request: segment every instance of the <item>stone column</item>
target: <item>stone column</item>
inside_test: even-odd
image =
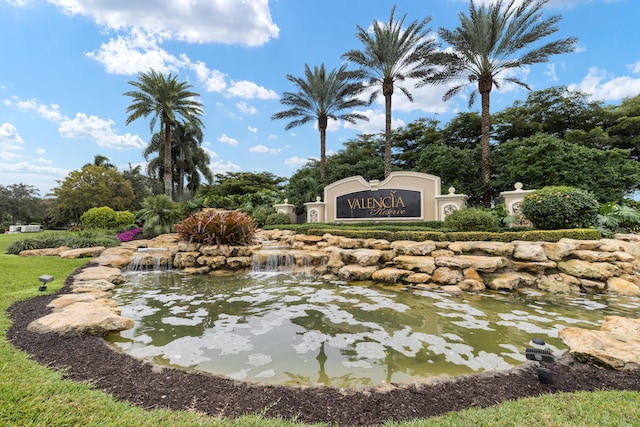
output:
[[[447,190],[450,192],[446,195],[435,196],[438,208],[437,207],[438,216],[437,220],[444,221],[447,215],[456,210],[462,209],[466,207],[466,201],[469,196],[462,194],[455,194],[455,187],[451,187]]]
[[[317,196],[315,202],[309,202],[304,204],[307,210],[307,223],[322,223],[326,222],[326,212],[325,214],[326,207],[326,203],[321,201],[321,196]]]
[[[288,203],[288,199],[285,199],[283,204],[274,204],[273,206],[275,209],[277,213],[284,213],[288,215],[290,219],[292,224],[298,223],[297,222],[297,217],[295,209],[295,205],[291,204]]]
[[[519,227],[528,227],[532,226],[531,222],[527,220],[521,212],[521,205],[525,196],[536,190],[523,190],[523,184],[520,182],[516,182],[514,186],[515,190],[511,191],[501,192],[500,195],[504,198],[505,207],[509,215],[513,215],[519,218],[515,223],[509,224],[510,227],[518,226]]]

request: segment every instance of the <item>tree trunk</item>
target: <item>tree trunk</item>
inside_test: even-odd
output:
[[[481,170],[482,198],[484,207],[491,208],[491,194],[489,189],[490,169],[490,147],[489,143],[491,122],[490,124],[490,94],[492,86],[492,80],[489,78],[481,78],[478,83],[479,90],[481,97]]]
[[[165,128],[164,137],[164,174],[163,178],[164,182],[164,187],[165,195],[171,199],[172,199],[172,168],[171,145],[171,124],[168,119],[164,118],[164,123]]]
[[[383,95],[385,99],[385,147],[384,170],[384,174],[385,178],[388,177],[391,172],[391,132],[392,118],[391,114],[392,108],[393,82],[389,82],[385,79],[383,83]]]
[[[328,117],[318,117],[318,126],[320,133],[320,179],[322,184],[325,185],[326,171],[326,131],[328,124]]]

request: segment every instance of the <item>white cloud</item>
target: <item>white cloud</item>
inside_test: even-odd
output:
[[[19,151],[24,149],[23,144],[24,144],[24,140],[19,134],[15,126],[9,123],[3,123],[0,127],[0,158],[7,160],[12,160],[21,157],[14,151]]]
[[[238,172],[242,170],[241,167],[229,161],[225,162],[220,161],[216,161],[209,164],[209,166],[213,174],[221,173],[222,174],[228,172]]]
[[[58,131],[61,136],[68,138],[86,138],[93,139],[100,146],[118,149],[130,149],[134,148],[138,149],[146,146],[145,142],[138,136],[128,133],[124,135],[118,135],[113,131],[112,126],[115,123],[111,120],[105,120],[93,115],[89,116],[82,113],[77,113],[75,118],[71,120],[66,120],[61,123]]]
[[[225,90],[227,86],[225,79],[226,75],[218,70],[210,70],[203,61],[197,61],[194,65],[184,54],[181,58],[185,64],[195,72],[198,79],[204,86],[207,92],[221,92]]]
[[[359,121],[355,124],[345,122],[344,127],[348,129],[354,129],[361,133],[368,134],[374,134],[384,132],[385,126],[385,112],[382,110],[373,110],[369,109],[365,111],[361,111],[360,113],[368,117],[370,121]],[[405,125],[404,121],[392,115],[392,128],[394,129]]]
[[[607,101],[620,100],[626,97],[636,96],[640,91],[640,78],[635,79],[628,76],[618,77],[609,76],[606,71],[595,67],[591,67],[588,72],[587,76],[579,83],[568,85],[568,89],[574,91],[580,91],[591,95],[593,99]]]
[[[254,133],[254,134],[258,132],[258,128],[256,127],[248,126],[247,128],[249,132]]]
[[[268,0],[215,0],[156,0],[134,1],[95,0],[91,1],[81,0],[47,0],[51,3],[61,8],[66,14],[73,15],[77,14],[87,17],[108,28],[116,30],[134,28],[141,28],[155,31],[159,29],[170,34],[172,38],[193,43],[205,43],[209,42],[229,44],[241,44],[249,46],[259,46],[278,36],[280,30],[271,19]],[[13,0],[20,3],[25,0]]]
[[[270,148],[269,147],[262,145],[258,145],[253,147],[252,147],[248,150],[251,152],[262,153],[277,154],[282,151],[280,150],[282,149]]]
[[[3,100],[5,105],[11,105],[15,104],[20,110],[32,110],[37,112],[39,116],[48,120],[55,121],[61,121],[65,117],[61,114],[59,105],[55,104],[50,104],[48,105],[39,103],[36,99],[22,100],[14,96],[11,100],[7,99]]]
[[[236,107],[243,113],[251,115],[253,115],[257,113],[257,109],[255,107],[251,106],[244,102],[238,102],[237,104],[236,102]]]
[[[236,146],[238,145],[238,141],[235,139],[230,137],[225,134],[223,134],[219,139],[218,137],[218,141],[224,144],[227,144],[232,146]]]
[[[295,156],[294,157],[288,158],[284,161],[285,165],[295,168],[298,168],[305,165],[311,160],[307,158],[303,158]]]
[[[279,99],[278,94],[273,90],[264,88],[253,82],[244,80],[242,81],[232,81],[231,86],[225,93],[225,97],[237,97],[245,99],[262,99],[266,100],[273,99]]]
[[[103,64],[108,72],[116,74],[133,75],[151,69],[160,72],[168,72],[177,71],[183,61],[167,52],[159,46],[170,34],[157,31],[145,31],[138,29],[133,29],[129,34],[112,39],[107,43],[101,45],[98,51],[88,52],[86,56]]]

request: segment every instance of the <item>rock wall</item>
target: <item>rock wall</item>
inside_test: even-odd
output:
[[[165,247],[174,268],[193,274],[224,274],[245,271],[265,265],[283,265],[286,258],[287,268],[312,274],[333,276],[345,280],[370,280],[387,283],[403,283],[411,286],[432,288],[436,287],[451,291],[511,290],[524,287],[535,288],[553,293],[601,293],[640,297],[640,235],[617,235],[615,239],[587,241],[563,239],[556,243],[516,241],[508,243],[500,242],[481,242],[389,241],[377,239],[352,239],[332,235],[316,236],[298,234],[288,231],[259,231],[255,245],[246,247],[206,246],[177,241],[177,235],[165,235],[149,241],[134,241],[120,247],[107,249],[95,260],[102,265],[124,267],[130,262],[137,246]],[[150,258],[147,265],[153,262]]]

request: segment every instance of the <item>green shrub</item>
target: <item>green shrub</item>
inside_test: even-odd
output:
[[[116,212],[112,208],[105,206],[101,207],[97,207],[91,208],[82,214],[80,218],[81,223],[86,227],[95,228],[102,228],[106,229],[111,227],[112,225],[116,223]]]
[[[128,226],[135,224],[135,214],[131,212],[127,211],[116,211],[115,223],[110,228],[116,228]]]
[[[544,230],[586,228],[593,226],[596,220],[599,210],[598,202],[586,191],[567,186],[549,186],[533,192],[525,197],[522,203],[522,213],[533,223],[535,228]]]
[[[175,229],[181,239],[195,243],[201,243],[207,245],[246,245],[252,243],[256,228],[255,224],[248,214],[238,211],[223,211],[205,210],[191,215],[186,219],[175,225]]]
[[[260,207],[255,209],[254,209],[251,215],[255,223],[258,227],[262,227],[266,225],[267,221],[267,218],[271,215],[276,213],[275,208],[271,207]]]
[[[291,223],[291,219],[290,219],[289,215],[288,215],[284,213],[274,213],[272,214],[267,216],[265,225],[289,224]]]
[[[498,230],[499,226],[499,221],[497,217],[493,212],[480,208],[467,208],[454,211],[447,216],[445,220],[445,226],[459,232],[475,231],[484,232],[493,232]]]
[[[14,241],[7,248],[7,253],[16,255],[25,250],[42,249],[68,247],[73,249],[78,248],[84,248],[98,246],[112,247],[121,244],[117,237],[111,234],[96,230],[83,230],[77,232],[55,233],[48,234],[46,233],[36,237],[31,237]]]

